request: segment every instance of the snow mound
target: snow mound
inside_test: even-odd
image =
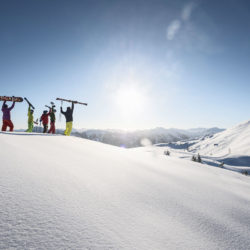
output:
[[[149,153],[132,151],[74,137],[34,135],[1,133],[0,138],[1,147],[0,154],[0,190],[0,249],[130,249],[246,249],[250,244],[250,209],[250,183],[248,177],[228,171],[174,158]]]

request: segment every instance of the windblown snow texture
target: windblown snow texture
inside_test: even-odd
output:
[[[0,153],[0,190],[0,249],[130,249],[247,249],[250,245],[250,195],[250,179],[245,176],[229,171],[179,159],[142,152],[131,151],[95,142],[73,137],[33,135],[27,135],[20,133],[8,134],[2,133],[0,137],[1,148]]]

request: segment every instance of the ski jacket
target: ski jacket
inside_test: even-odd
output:
[[[7,103],[6,102],[5,100],[2,106],[3,118],[3,120],[11,120],[11,118],[10,111],[14,108],[15,104],[15,102],[13,102],[12,106],[10,108],[6,108],[3,106]]]
[[[52,111],[50,111],[49,115],[50,113],[50,119],[51,123],[54,123],[56,120],[55,113],[53,109]]]
[[[40,122],[41,120],[43,125],[47,125],[49,120],[48,118],[50,114],[51,113],[46,113],[48,114],[43,114],[40,119]]]
[[[31,110],[29,105],[28,114],[28,123],[33,123],[33,113],[31,113]]]
[[[62,106],[61,109],[61,113],[65,116],[66,120],[66,122],[72,122],[73,120],[73,114],[74,108],[74,104],[72,101],[72,105],[71,109],[67,109],[65,113],[62,109]]]

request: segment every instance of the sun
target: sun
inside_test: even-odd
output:
[[[143,89],[140,88],[136,86],[130,86],[132,85],[126,86],[126,85],[120,87],[115,94],[115,98],[116,104],[119,110],[123,116],[127,117],[131,117],[136,115],[140,115],[143,111],[145,107],[146,103],[146,96],[143,90]]]

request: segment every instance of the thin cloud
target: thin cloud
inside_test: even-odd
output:
[[[181,27],[181,22],[179,20],[175,20],[171,22],[167,29],[167,39],[169,40],[173,40],[176,34],[177,34]]]
[[[177,34],[180,30],[183,25],[188,22],[194,9],[196,6],[197,5],[193,2],[191,2],[189,3],[183,7],[180,17],[176,19],[171,22],[167,29],[167,39],[169,40],[173,40]]]
[[[182,20],[184,21],[188,21],[190,18],[193,11],[196,6],[197,5],[193,2],[189,3],[183,8],[181,15]]]

